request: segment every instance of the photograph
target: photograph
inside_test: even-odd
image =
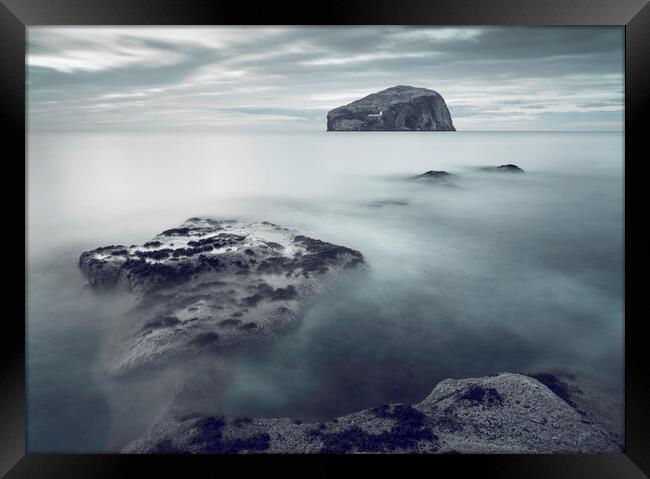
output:
[[[26,453],[217,454],[625,454],[625,170],[626,26],[263,26],[29,25],[25,32]]]

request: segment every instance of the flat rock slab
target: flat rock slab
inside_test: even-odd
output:
[[[198,218],[191,218],[177,228],[166,230],[143,245],[112,245],[81,253],[79,266],[93,288],[104,290],[124,290],[133,294],[137,304],[129,314],[128,333],[109,355],[108,370],[116,376],[146,366],[155,366],[184,354],[221,353],[270,337],[295,322],[299,315],[299,307],[329,279],[342,271],[356,269],[364,264],[363,255],[357,251],[301,235],[295,231],[266,222],[249,223]]]
[[[186,413],[169,416],[157,424],[143,437],[124,448],[126,453],[443,453],[598,453],[621,452],[622,430],[598,419],[611,414],[611,409],[605,412],[598,396],[569,385],[566,378],[545,372],[541,381],[531,376],[504,372],[495,376],[441,381],[421,403],[413,405],[389,404],[344,416],[322,423],[306,423],[286,418],[233,418]],[[565,385],[561,396],[552,388],[559,383]]]

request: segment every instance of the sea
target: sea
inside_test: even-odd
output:
[[[624,132],[241,132],[157,133],[32,133],[28,134],[27,195],[28,304],[27,311],[28,447],[30,452],[115,452],[146,432],[162,416],[186,380],[200,377],[211,398],[205,411],[227,415],[291,418],[314,422],[390,402],[419,403],[442,379],[476,377],[499,372],[529,372],[558,369],[593,378],[622,398],[624,310]],[[338,282],[305,307],[300,324],[257,349],[230,358],[227,375],[212,379],[210,370],[156,371],[137,379],[123,380],[110,377],[102,367],[102,354],[129,303],[118,295],[96,293],[86,285],[77,265],[80,252],[103,245],[140,243],[195,216],[274,222],[316,238],[361,251],[369,265],[366,274]],[[454,174],[454,186],[420,183],[411,178],[432,169]],[[514,164],[526,171],[522,174],[485,172],[482,167]]]

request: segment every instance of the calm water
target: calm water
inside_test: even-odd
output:
[[[622,385],[623,309],[623,133],[372,133],[247,134],[33,135],[29,137],[28,180],[29,315],[28,320],[29,446],[32,451],[92,451],[118,449],[148,429],[182,386],[190,382],[205,411],[241,415],[284,416],[313,421],[388,402],[420,401],[440,379],[558,367],[598,376],[603,383],[617,389]],[[367,276],[341,282],[308,308],[300,326],[254,354],[235,358],[218,378],[208,366],[166,371],[128,382],[111,380],[103,372],[98,358],[127,305],[119,298],[95,295],[85,287],[76,265],[79,251],[101,245],[139,243],[193,215],[266,220],[298,229],[311,236],[361,250],[371,267]],[[434,169],[458,174],[458,189],[408,183],[400,178]],[[514,163],[526,170],[526,175],[487,174],[475,167]],[[368,203],[379,200],[404,200],[409,204],[370,208]]]

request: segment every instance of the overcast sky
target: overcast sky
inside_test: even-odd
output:
[[[390,86],[409,85],[434,89],[444,96],[458,130],[484,130],[623,129],[624,78],[624,31],[622,27],[555,28],[541,27],[518,28],[314,27],[212,27],[157,28],[141,27],[98,28],[30,27],[28,33],[28,107],[31,130],[84,131],[279,129],[325,130],[328,110]]]

